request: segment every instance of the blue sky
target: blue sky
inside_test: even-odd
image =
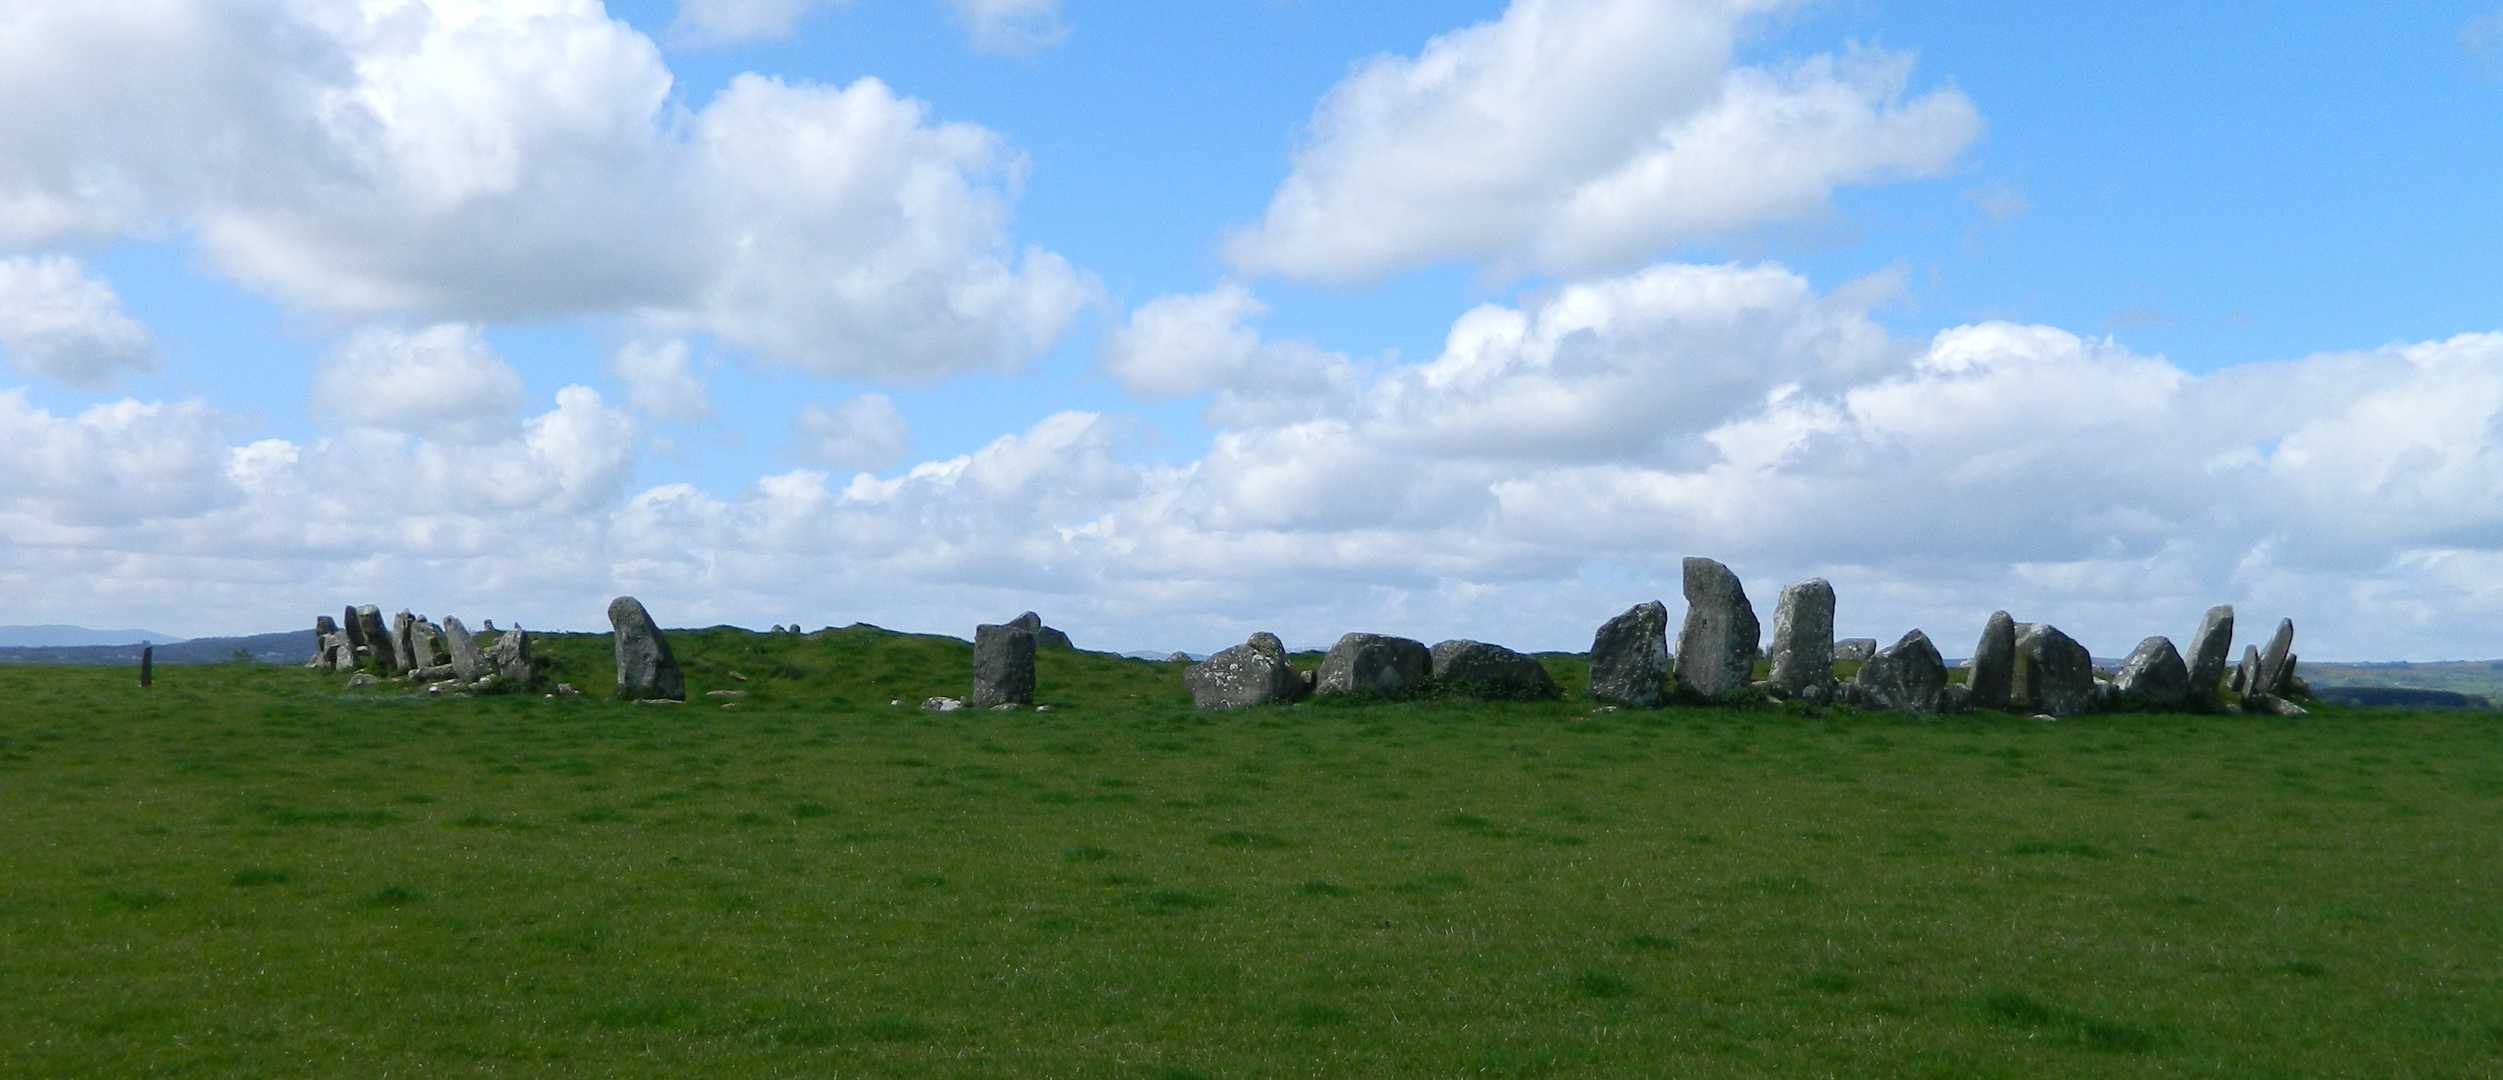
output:
[[[692,621],[878,623],[944,630],[1032,605],[1115,648],[1216,647],[1264,626],[1305,641],[1360,627],[1566,646],[1616,609],[1675,590],[1678,554],[1722,556],[1770,598],[1789,577],[1823,573],[1844,587],[1846,630],[1959,638],[1994,606],[2080,628],[2108,654],[2225,601],[2315,620],[2335,656],[2428,658],[2503,650],[2475,578],[2503,546],[2497,521],[2428,507],[2495,494],[2479,415],[2398,446],[2412,398],[2359,406],[2367,391],[2486,375],[2502,245],[2503,15],[2487,4],[2005,5],[1577,0],[1341,6],[1270,0],[1179,5],[914,0],[537,3],[539,18],[469,24],[461,3],[401,3],[402,26],[434,25],[429,65],[552,39],[593,32],[579,94],[668,84],[664,106],[530,96],[528,67],[457,66],[380,123],[429,137],[435,109],[474,136],[532,107],[517,152],[568,194],[536,203],[483,188],[460,197],[533,224],[582,212],[591,234],[633,232],[651,193],[566,171],[615,113],[649,126],[626,153],[673,154],[744,75],[830,93],[870,77],[922,111],[912,137],[954,124],[990,139],[988,157],[945,160],[997,214],[953,202],[941,264],[997,266],[1050,316],[993,315],[1029,341],[991,359],[958,352],[870,357],[788,344],[908,310],[886,293],[852,316],[789,296],[736,313],[665,299],[666,238],[598,251],[654,260],[612,294],[564,299],[568,239],[470,259],[498,235],[390,236],[409,170],[491,170],[477,137],[405,152],[323,218],[352,143],[194,183],[149,103],[195,97],[231,143],[284,157],[309,113],[216,68],[242,36],[179,0],[116,0],[123,20],[162,32],[79,36],[69,6],[36,2],[0,55],[58,59],[53,84],[15,86],[0,131],[33,165],[0,174],[0,206],[75,205],[97,222],[69,228],[26,209],[0,224],[0,257],[105,285],[145,350],[76,343],[46,374],[33,335],[54,292],[21,283],[11,346],[28,445],[66,479],[20,492],[0,539],[17,622],[142,623],[187,633],[270,629],[305,611],[370,600],[577,626],[625,589]],[[1315,130],[1367,77],[1447,42],[1501,43],[1534,22],[1661,28],[1660,65],[1724,89],[1686,98],[1623,73],[1628,122],[1676,130],[1762,73],[1792,105],[1852,86],[1850,64],[1895,64],[1899,88],[1857,91],[1878,117],[1938,105],[1879,134],[1732,112],[1752,158],[1710,158],[1615,221],[1659,238],[1572,256],[1616,234],[1546,221],[1460,236],[1501,199],[1451,205],[1452,236],[1419,225],[1378,264],[1330,245],[1367,227],[1362,213],[1277,239],[1266,265],[1240,241],[1294,184],[1378,199],[1404,144],[1529,185],[1567,181],[1404,130],[1450,83],[1383,100],[1391,119],[1335,142]],[[1569,346],[1525,344],[1481,402],[1436,398],[1430,365],[1471,310],[1566,312],[1579,296],[1607,311],[1592,338],[1623,378],[1704,412],[1649,426],[1603,407],[1626,393],[1551,383]],[[1947,370],[1939,332],[1969,327],[2020,400],[1977,399],[2043,439],[2000,469],[1987,431],[1923,435],[1877,412],[1888,394]],[[1825,473],[1799,466],[1832,439],[1896,463],[1907,518],[1819,527],[1805,486],[1794,517],[1748,526],[1755,491]],[[719,221],[736,204],[839,261],[868,218],[811,219],[806,170],[728,178],[657,211]],[[2254,428],[2165,448],[2224,487],[2185,503],[2163,480],[2115,402],[2148,401],[2167,431],[2271,389]],[[272,0],[233,17],[310,33],[305,80],[337,77],[320,58],[398,56],[406,41],[339,22],[340,5]],[[1711,168],[1815,173],[1802,200],[1676,225],[1720,196]],[[575,462],[526,434],[571,385],[597,392],[604,442]],[[1518,439],[1469,418],[1504,402],[1576,395],[1594,413]],[[683,347],[681,379],[635,400],[620,349]],[[326,490],[359,455],[386,455],[410,499]],[[550,470],[482,503],[455,475],[499,458]],[[318,388],[406,369],[416,398],[357,405]],[[1249,304],[1147,335],[1159,300],[1230,296]],[[79,74],[155,54],[202,58],[146,86]],[[355,269],[369,227],[383,286],[441,290],[451,301],[370,300]],[[964,489],[985,452],[1038,455],[1012,488]],[[83,506],[69,489],[159,491],[166,509]],[[246,481],[233,455],[258,443],[289,459],[284,480]],[[1532,102],[1489,139],[1588,120]],[[1229,330],[1260,350],[1201,372],[1187,359]],[[705,13],[763,18],[746,40],[702,40]],[[2009,492],[2081,486],[2100,494],[2008,511]],[[135,177],[131,211],[69,178]],[[1790,449],[1747,467],[1740,443],[1780,428]],[[1095,425],[1043,452],[1037,427],[1074,414]],[[1732,49],[1689,56],[1693,27],[1730,29]],[[512,573],[501,551],[537,542],[541,573]],[[1320,446],[1273,477],[1243,462]],[[100,436],[117,402],[161,410]],[[822,446],[793,433],[804,406],[825,415]],[[1342,460],[1403,473],[1398,482],[1332,473]],[[327,239],[288,239],[296,199]],[[1969,527],[1977,536],[1922,551],[1912,537]],[[1067,265],[1063,281],[1019,261],[1030,248]],[[1529,507],[1602,526],[1530,527]],[[1725,353],[1762,373],[1755,382],[1709,369]],[[804,93],[756,106],[789,123]],[[965,544],[952,529],[998,529],[998,545]],[[1582,447],[1569,431],[1633,424]],[[2320,462],[2380,461],[2352,476]]]

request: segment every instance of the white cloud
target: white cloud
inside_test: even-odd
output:
[[[1100,355],[1101,367],[1135,397],[1152,402],[1213,390],[1219,391],[1208,413],[1210,420],[1227,425],[1262,425],[1307,418],[1352,395],[1361,373],[1349,359],[1301,341],[1266,341],[1246,323],[1267,313],[1268,307],[1239,283],[1228,281],[1207,293],[1160,297],[1138,307],[1125,324],[1108,331]]]
[[[316,373],[311,395],[317,410],[350,424],[456,443],[488,443],[511,437],[524,396],[523,381],[495,352],[475,325],[443,324],[413,333],[378,329],[362,331],[324,360]]]
[[[0,259],[0,352],[19,371],[85,389],[107,389],[122,375],[156,370],[153,341],[146,329],[125,314],[109,282],[88,274],[78,260],[64,256]]]
[[[1365,64],[1323,98],[1312,121],[1310,137],[1260,224],[1233,235],[1226,253],[1241,271],[1347,283],[1448,260],[1578,275],[1632,266],[1674,245],[1825,212],[1835,186],[1943,172],[1980,133],[1979,113],[1960,92],[1943,88],[1906,101],[1910,57],[1862,50],[1770,68],[1730,68],[1733,39],[1747,19],[1790,0],[1516,0],[1499,20],[1437,36],[1416,58],[1383,57]]]
[[[714,333],[776,361],[849,377],[915,382],[1020,365],[1056,340],[1097,287],[1055,254],[1014,250],[1005,233],[1024,161],[981,127],[931,122],[925,107],[870,79],[837,89],[742,77],[708,107],[688,113],[670,103],[671,76],[654,44],[589,0],[385,1],[351,8],[305,0],[225,4],[201,0],[35,0],[0,24],[0,159],[0,244],[22,247],[184,229],[227,275],[294,304],[332,313],[442,321],[489,321],[632,313],[677,331]]]
[[[679,0],[677,17],[669,33],[672,38],[690,45],[725,45],[790,37],[800,19],[825,0]]]
[[[792,424],[794,455],[811,463],[835,468],[878,469],[894,463],[910,451],[910,425],[885,395],[863,394],[843,401],[830,409],[813,404],[805,405]]]
[[[1069,31],[1062,19],[1060,0],[949,0],[969,32],[976,50],[1006,55],[1023,55],[1063,43]]]
[[[628,406],[641,414],[658,419],[693,421],[706,418],[713,413],[706,381],[691,369],[689,349],[683,339],[663,342],[631,342],[619,349],[612,359],[611,369],[628,384]]]

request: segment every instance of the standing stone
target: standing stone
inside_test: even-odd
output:
[[[152,686],[153,676],[153,646],[143,646],[139,669],[139,680],[141,688],[148,688]]]
[[[1667,611],[1658,600],[1637,605],[1598,628],[1592,648],[1587,694],[1596,701],[1641,707],[1656,707],[1664,702],[1669,663],[1666,635]]]
[[[1303,698],[1310,688],[1302,675],[1293,669],[1281,641],[1271,633],[1254,633],[1245,644],[1220,651],[1205,662],[1186,669],[1183,678],[1197,709],[1235,709],[1255,706],[1290,704]]]
[[[415,655],[413,648],[413,629],[418,618],[406,609],[394,616],[392,622],[392,637],[395,660],[395,670],[408,671],[423,666]]]
[[[1004,705],[1031,705],[1036,685],[1034,661],[1038,635],[1023,626],[985,624],[977,627],[973,660],[973,688],[969,703],[975,709],[986,709]]]
[[[364,653],[370,648],[370,642],[365,635],[364,625],[358,615],[358,609],[354,606],[344,607],[341,629],[345,634],[352,655]]]
[[[456,617],[447,616],[443,625],[452,668],[456,677],[465,682],[474,682],[490,671],[486,658],[463,623]],[[621,662],[621,679],[623,667]]]
[[[2170,712],[2182,709],[2193,700],[2193,686],[2189,669],[2169,639],[2156,635],[2142,641],[2123,663],[2110,683],[2120,705],[2131,708]]]
[[[1875,653],[1879,643],[1874,639],[1868,638],[1839,639],[1835,644],[1834,661],[1839,662],[1867,662]]]
[[[1710,700],[1753,681],[1753,666],[1762,630],[1737,576],[1724,565],[1708,558],[1688,557],[1683,563],[1683,587],[1688,609],[1678,637],[1675,660],[1675,679],[1682,692]]]
[[[537,674],[529,654],[528,634],[521,628],[516,626],[501,635],[487,652],[485,658],[492,672],[504,681],[522,690],[532,689],[536,685]]]
[[[370,651],[375,665],[387,671],[399,671],[397,651],[379,608],[373,605],[365,605],[355,609],[355,620],[361,632],[364,644]]]
[[[2294,636],[2294,626],[2291,619],[2283,619],[2260,655],[2256,683],[2246,693],[2264,694],[2275,697],[2284,697],[2293,674],[2291,648]]]
[[[2247,645],[2245,654],[2231,675],[2228,688],[2231,695],[2237,699],[2256,692],[2257,673],[2262,665],[2258,646]]]
[[[1993,613],[1987,620],[1970,662],[1967,685],[1970,689],[1972,707],[2005,711],[2010,707],[2016,654],[2016,624],[2008,612],[2001,610]]]
[[[1431,655],[1422,642],[1391,636],[1352,632],[1342,637],[1329,651],[1315,675],[1317,693],[1401,696],[1423,690],[1431,670]]]
[[[1436,644],[1430,651],[1430,679],[1439,687],[1458,694],[1486,700],[1526,701],[1551,699],[1560,695],[1560,689],[1539,660],[1501,646],[1465,640],[1453,640]]]
[[[414,664],[413,670],[421,670],[450,663],[442,628],[421,617],[412,623],[409,632],[409,645]]]
[[[1876,652],[1857,672],[1854,680],[1868,706],[1925,715],[1939,713],[1947,683],[1947,668],[1940,653],[1922,631],[1915,628],[1894,645]]]
[[[1005,625],[1023,628],[1036,635],[1038,649],[1074,649],[1073,643],[1063,631],[1045,625],[1038,613],[1028,611]],[[791,632],[798,633],[798,627],[794,624]]]
[[[2190,693],[2188,704],[2192,708],[2209,709],[2215,707],[2220,686],[2224,680],[2231,657],[2230,650],[2235,621],[2233,607],[2220,604],[2207,612],[2192,643],[2192,650],[2187,658]]]
[[[351,670],[355,667],[355,651],[345,631],[334,631],[325,637],[322,650],[315,659],[315,670],[327,673],[339,673]]]
[[[1832,679],[1835,592],[1825,579],[1815,578],[1785,587],[1779,598],[1774,626],[1768,679],[1773,687],[1789,695],[1799,695],[1812,685],[1820,685]]]
[[[327,615],[317,616],[314,632],[316,637],[316,651],[308,666],[323,667],[328,663],[328,650],[331,637],[339,632],[337,624]]]
[[[2011,686],[2011,706],[2064,718],[2093,712],[2096,702],[2095,675],[2089,650],[2049,624],[2028,624],[2019,625],[2016,641],[2016,661]]]
[[[613,628],[617,697],[626,700],[686,700],[684,679],[664,636],[641,603],[629,595],[614,599],[607,612]],[[452,635],[455,622],[447,618],[445,625],[447,637]],[[454,644],[456,666],[459,661],[458,644]]]

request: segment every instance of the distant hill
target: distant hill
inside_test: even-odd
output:
[[[314,649],[311,630],[295,630],[239,637],[203,638],[156,646],[154,660],[160,664],[197,664],[231,662],[237,652],[247,653],[252,661],[262,663],[299,663],[311,657]],[[0,663],[132,665],[138,664],[143,646],[135,644],[116,645],[0,647]]]
[[[150,642],[161,644],[184,641],[179,636],[141,629],[101,630],[75,626],[52,624],[31,626],[0,626],[0,648],[44,648],[137,645]]]
[[[2316,663],[2306,660],[2299,663],[2298,672],[2317,693],[2329,687],[2390,688],[2439,691],[2503,701],[2503,660],[2420,663]]]

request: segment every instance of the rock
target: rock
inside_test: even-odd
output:
[[[2187,661],[2190,707],[2204,709],[2214,708],[2231,657],[2230,646],[2234,631],[2234,609],[2229,605],[2220,605],[2207,612],[2195,637]]]
[[[582,692],[570,684],[561,682],[554,687],[554,694],[559,697],[574,698],[582,696]]]
[[[352,676],[346,685],[351,689],[362,689],[380,685],[380,678],[369,672],[359,672]]]
[[[1599,627],[1592,646],[1588,693],[1593,700],[1642,707],[1656,707],[1664,701],[1669,662],[1666,635],[1667,612],[1664,604],[1654,600],[1636,606]]]
[[[526,691],[536,685],[537,673],[529,654],[529,640],[526,630],[516,626],[500,636],[486,655],[487,662],[492,671],[503,679]]]
[[[423,682],[430,682],[451,680],[458,677],[457,669],[447,663],[420,668],[411,674],[414,679]]]
[[[710,698],[733,699],[745,698],[748,692],[739,690],[713,690],[707,692],[706,696]]]
[[[986,709],[1005,704],[1032,704],[1036,686],[1034,659],[1038,642],[1036,633],[1020,625],[985,625],[977,627],[973,661],[973,689],[969,701],[973,707]]]
[[[442,627],[421,617],[414,621],[409,631],[411,656],[417,669],[422,669],[449,664],[450,658]]]
[[[933,697],[925,700],[921,706],[922,711],[949,713],[965,709],[965,703],[961,700],[944,697]]]
[[[467,682],[480,678],[490,669],[485,657],[467,628],[457,617],[448,616],[443,621],[445,640],[452,669],[459,680]]]
[[[2020,624],[2016,638],[2016,657],[2010,695],[2013,708],[2065,717],[2091,713],[2096,705],[2095,675],[2090,654],[2086,648],[2049,624]]]
[[[2160,635],[2144,639],[2123,663],[2110,683],[2118,704],[2130,708],[2164,712],[2179,711],[2191,703],[2193,692],[2190,671],[2170,640]]]
[[[1063,631],[1045,625],[1039,614],[1029,611],[1010,621],[1007,625],[1023,628],[1036,635],[1038,648],[1074,649],[1073,643]]]
[[[2291,619],[2283,619],[2260,654],[2256,682],[2247,686],[2246,693],[2283,697],[2293,673],[2291,648],[2294,636],[2294,626]]]
[[[388,672],[399,672],[397,651],[379,608],[373,605],[365,605],[354,609],[355,620],[364,638],[359,644],[368,649],[374,662]]]
[[[1257,706],[1289,704],[1306,696],[1310,687],[1303,674],[1293,670],[1280,640],[1270,633],[1254,633],[1246,644],[1220,651],[1205,662],[1186,669],[1183,678],[1197,709],[1231,709]]]
[[[1017,703],[1009,702],[991,706],[989,711],[998,712],[1007,712],[1018,711],[1026,706]]]
[[[1832,679],[1835,594],[1829,583],[1819,577],[1787,586],[1780,595],[1773,631],[1768,680],[1774,689],[1793,695],[1803,693],[1808,687],[1822,684]]]
[[[612,624],[616,674],[616,693],[621,699],[638,701],[649,700],[684,701],[685,693],[684,679],[665,638],[642,604],[631,596],[619,596],[609,605],[608,616]],[[447,635],[452,627],[446,619]]]
[[[1915,629],[1892,646],[1878,651],[1858,671],[1854,680],[1869,706],[1925,715],[1939,713],[1947,679],[1947,668],[1939,652],[1922,631]]]
[[[1829,682],[1812,684],[1802,689],[1797,696],[1797,700],[1807,705],[1820,706],[1830,703],[1834,697],[1834,686]]]
[[[408,671],[425,665],[413,653],[414,625],[418,618],[406,609],[392,617],[392,638],[396,662],[393,671]]]
[[[1391,636],[1352,632],[1342,637],[1329,651],[1316,673],[1316,693],[1367,695],[1397,697],[1424,690],[1431,668],[1431,655],[1422,642]]]
[[[1873,656],[1879,645],[1875,639],[1865,638],[1840,639],[1835,643],[1834,661],[1839,662],[1865,662]]]
[[[1465,696],[1488,700],[1524,701],[1553,699],[1561,695],[1561,690],[1539,660],[1500,646],[1465,640],[1452,640],[1433,645],[1429,655],[1429,677],[1438,688]]]
[[[1972,690],[1967,684],[1951,683],[1945,687],[1941,694],[1939,711],[1943,714],[1952,715],[1966,715],[1974,710]]]
[[[2292,701],[2275,695],[2257,694],[2245,696],[2242,700],[2243,710],[2247,713],[2271,715],[2290,718],[2300,718],[2308,715],[2308,711]]]
[[[1968,686],[1973,707],[2005,711],[2011,705],[2016,645],[2016,624],[2007,611],[1995,611],[1987,621],[1969,664]]]
[[[1191,657],[1186,652],[1176,651],[1168,656],[1165,662],[1171,664],[1188,664],[1193,662]]]
[[[365,636],[363,624],[358,617],[358,609],[352,605],[344,608],[340,629],[346,636],[352,652],[368,648],[370,643]]]
[[[1683,587],[1688,609],[1677,640],[1674,668],[1675,681],[1683,693],[1708,700],[1753,682],[1752,669],[1762,631],[1738,577],[1724,565],[1707,558],[1688,557],[1683,564]]]
[[[2256,646],[2246,646],[2246,651],[2239,665],[2234,669],[2229,682],[2229,695],[2237,699],[2247,694],[2257,692],[2255,686],[2261,662],[2259,650]]]

